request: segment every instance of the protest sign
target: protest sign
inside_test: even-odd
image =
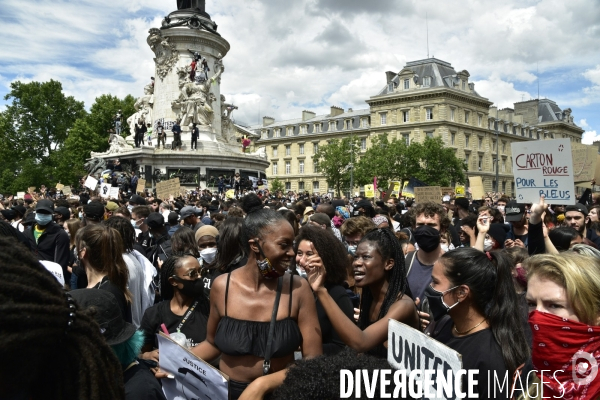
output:
[[[374,185],[370,184],[364,186],[365,196],[365,197],[369,198],[373,198],[375,196]]]
[[[455,197],[459,198],[460,197],[465,197],[465,186],[463,185],[456,185],[455,190]]]
[[[440,186],[426,186],[424,187],[415,187],[414,190],[415,196],[415,200],[417,204],[427,202],[433,202],[437,204],[442,204],[442,194]]]
[[[180,183],[179,178],[174,178],[169,180],[156,183],[156,194],[159,199],[168,199],[172,195],[178,195],[180,192]]]
[[[28,193],[31,194],[34,192],[35,192],[36,188],[35,186],[33,187],[29,187],[28,189]]]
[[[598,147],[576,143],[571,143],[572,148],[571,152],[573,165],[572,167],[574,182],[584,182],[588,183],[594,178],[598,154]]]
[[[160,332],[157,336],[160,355],[160,366],[161,370],[174,376],[174,379],[163,379],[162,382],[163,391],[167,399],[189,399],[193,398],[202,399],[228,399],[228,376],[222,373],[218,370],[196,356],[191,352]]]
[[[234,189],[230,189],[228,190],[227,190],[225,194],[226,196],[226,198],[231,199],[235,198],[235,193]]]
[[[469,181],[470,191],[474,200],[479,200],[483,198],[485,194],[483,186],[482,179],[480,176],[475,176],[473,177],[469,177]]]
[[[59,183],[56,184],[56,189],[59,191],[63,189],[64,187],[64,185]]]
[[[72,191],[70,186],[64,186],[62,189],[62,191],[64,195],[68,195],[72,194]]]
[[[96,188],[98,183],[98,180],[91,176],[88,176],[84,184],[84,186],[92,190],[93,192]]]
[[[114,199],[119,199],[119,187],[111,187],[109,191],[109,198]]]
[[[17,192],[17,199],[24,199],[25,193],[26,192]]]
[[[145,179],[139,178],[138,181],[136,189],[136,193],[141,193],[145,191],[146,181]]]
[[[455,189],[452,187],[441,187],[442,196],[443,195],[451,195],[453,194]]]
[[[566,205],[575,204],[576,200],[575,195],[572,162],[571,143],[569,139],[554,139],[511,143],[513,158],[513,171],[515,183],[517,202],[522,203],[537,203],[541,195],[544,195],[546,204],[562,204]]]
[[[110,197],[109,196],[109,193],[111,188],[111,184],[109,183],[101,183],[100,193],[101,197],[106,198]]]
[[[428,370],[436,373],[441,373],[447,376],[448,371],[452,371],[452,377],[456,376],[462,368],[462,358],[460,354],[448,347],[425,334],[393,319],[389,319],[388,328],[388,350],[387,359],[390,365],[396,369],[406,371],[407,376],[413,371],[421,371],[421,382],[425,381],[424,372]],[[454,399],[461,388],[451,385],[451,396],[447,396],[448,393],[441,393],[446,396],[438,397],[423,397],[430,399]],[[437,393],[436,381],[436,377],[432,376],[433,381],[432,390]]]

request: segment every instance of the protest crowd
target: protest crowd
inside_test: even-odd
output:
[[[534,204],[522,204],[500,193],[487,193],[480,199],[446,194],[436,201],[419,202],[402,194],[382,194],[381,199],[334,197],[330,195],[246,189],[228,197],[225,188],[184,191],[160,198],[132,182],[129,188],[121,187],[117,198],[110,198],[81,186],[68,195],[54,188],[33,189],[20,198],[2,195],[0,230],[0,397],[10,399],[166,399],[161,386],[174,377],[160,367],[170,355],[159,349],[157,334],[167,335],[228,377],[229,399],[331,399],[340,397],[340,369],[375,371],[388,368],[388,319],[394,319],[437,340],[462,355],[463,369],[480,371],[476,392],[484,399],[561,397],[572,399],[594,399],[600,397],[600,378],[585,379],[596,372],[600,353],[600,196],[587,189],[574,205],[547,205],[543,196]],[[492,393],[489,370],[511,381],[501,391]],[[577,352],[587,352],[593,359],[586,364],[573,362]]]

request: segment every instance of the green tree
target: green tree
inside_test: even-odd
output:
[[[421,147],[413,145],[408,146],[404,140],[399,140],[395,138],[390,142],[387,133],[372,137],[372,145],[361,157],[355,169],[355,174],[358,185],[370,184],[376,176],[383,190],[387,189],[387,183],[394,180],[398,180],[402,181],[416,175],[420,168],[419,163],[421,156]]]
[[[19,190],[24,190],[29,186],[38,186],[42,184],[53,185],[57,182],[55,173],[56,161],[56,154],[66,140],[69,130],[77,119],[86,115],[83,102],[76,101],[72,96],[65,96],[60,82],[52,80],[48,82],[22,83],[18,81],[11,83],[11,91],[3,99],[12,101],[0,115],[0,155],[3,161],[0,173],[0,190],[14,193]]]
[[[454,149],[444,146],[444,143],[440,137],[434,138],[426,138],[422,144],[419,144],[421,157],[420,170],[416,173],[415,177],[427,183],[432,186],[448,186],[453,182],[464,183],[467,166],[465,162],[457,157]]]
[[[314,160],[318,163],[318,169],[325,177],[329,187],[333,187],[339,197],[342,193],[342,189],[350,188],[351,172],[358,160],[358,138],[353,135],[340,139],[333,139],[326,145],[320,146],[317,152],[314,156]]]
[[[285,189],[285,186],[283,182],[277,178],[275,178],[270,181],[270,183],[271,189],[269,190],[273,193],[277,193],[278,191],[282,191],[282,193]]]

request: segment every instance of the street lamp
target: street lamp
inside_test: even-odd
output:
[[[495,192],[498,193],[499,191],[499,164],[498,166],[499,158],[499,139],[498,124],[499,126],[498,119],[498,109],[497,107],[497,112],[495,128],[496,142],[496,160],[495,164],[496,174],[496,185]]]

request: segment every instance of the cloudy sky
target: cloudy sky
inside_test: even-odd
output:
[[[600,138],[600,0],[506,0],[501,2],[477,0],[291,0],[206,0],[206,9],[232,47],[224,60],[226,69],[222,81],[222,93],[240,108],[233,114],[238,122],[255,125],[264,114],[280,119],[299,118],[303,109],[327,114],[330,105],[367,109],[365,100],[385,86],[385,71],[400,71],[406,62],[427,57],[426,18],[429,25],[429,54],[451,63],[456,70],[468,70],[478,92],[500,107],[511,106],[513,102],[538,97],[546,97],[556,101],[561,108],[571,108],[577,124],[586,130],[585,142]],[[154,74],[153,54],[146,43],[149,28],[160,26],[161,18],[176,9],[176,0],[105,0],[101,2],[86,0],[3,0],[0,21],[4,29],[0,53],[0,95],[5,96],[12,81],[59,80],[67,93],[91,106],[96,96],[107,93],[119,96],[143,94],[143,87]]]

